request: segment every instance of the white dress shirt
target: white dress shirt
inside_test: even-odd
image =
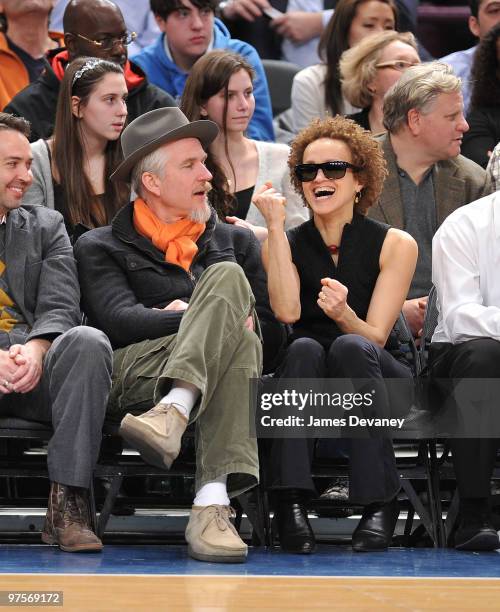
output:
[[[495,190],[500,190],[500,142],[495,147],[489,160],[487,168],[487,172],[489,175]]]
[[[500,192],[496,192],[469,204],[459,208],[448,216],[434,236],[432,256],[432,279],[437,290],[439,314],[438,323],[431,342],[447,342],[456,344],[477,338],[491,338],[500,341]]]

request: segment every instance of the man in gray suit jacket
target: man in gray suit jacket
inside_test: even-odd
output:
[[[433,235],[446,217],[455,209],[490,193],[493,187],[484,170],[478,165],[459,154],[463,135],[469,128],[463,114],[463,104],[460,81],[447,65],[436,62],[410,67],[387,94],[384,101],[384,124],[388,132],[378,138],[383,149],[388,169],[388,175],[378,204],[370,209],[370,216],[410,233],[418,241],[419,253],[415,274],[403,310],[415,336],[419,334],[422,327],[427,298],[431,285],[431,247]]]
[[[60,213],[41,206],[20,207],[23,195],[32,182],[28,121],[0,112],[0,414],[51,423],[54,431],[48,446],[48,465],[51,488],[42,539],[45,543],[58,544],[61,549],[68,552],[101,550],[103,544],[91,530],[88,509],[88,489],[100,446],[101,432],[111,381],[112,353],[107,337],[96,329],[80,326],[80,294],[73,252]]]

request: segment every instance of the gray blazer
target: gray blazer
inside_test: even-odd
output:
[[[76,264],[69,238],[66,232],[62,215],[56,211],[40,206],[24,206],[9,212],[7,217],[5,254],[7,278],[10,296],[20,310],[31,329],[26,340],[49,335],[59,335],[80,324],[80,292]]]
[[[51,165],[46,143],[42,138],[30,144],[33,157],[33,160],[31,168],[33,176],[33,183],[23,196],[23,205],[28,205],[35,204],[47,206],[49,208],[54,209],[54,190],[51,169]]]
[[[437,162],[433,170],[433,178],[437,215],[437,223],[439,227],[449,214],[459,207],[492,193],[493,189],[491,182],[484,169],[474,162],[460,155],[455,158]],[[403,208],[399,184],[396,157],[387,133],[376,137],[381,145],[387,164],[388,173],[379,202],[370,208],[368,214],[373,218],[400,229],[404,228]]]

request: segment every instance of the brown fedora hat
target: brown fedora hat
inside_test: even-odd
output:
[[[165,143],[185,138],[198,138],[205,150],[218,134],[218,125],[210,120],[202,120],[190,122],[178,107],[166,107],[150,111],[138,117],[127,126],[121,136],[121,143],[124,159],[110,177],[111,180],[128,180],[133,167],[144,157]]]

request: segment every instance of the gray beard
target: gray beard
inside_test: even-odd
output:
[[[189,217],[190,220],[196,223],[206,223],[210,219],[211,215],[211,210],[208,204],[206,202],[205,205],[190,212]]]

